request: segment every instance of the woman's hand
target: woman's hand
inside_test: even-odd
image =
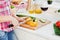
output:
[[[27,21],[25,20],[29,17],[19,17],[16,19],[20,22],[22,22]]]
[[[11,0],[12,4],[18,5],[22,0],[12,0],[12,2]]]
[[[0,23],[3,22],[9,22],[10,21],[14,26],[14,27],[18,26],[19,23],[18,22],[15,18],[9,15],[10,16],[0,16]]]
[[[10,18],[12,23],[14,26],[15,27],[17,27],[19,24],[18,20],[15,20],[17,19],[11,16]]]

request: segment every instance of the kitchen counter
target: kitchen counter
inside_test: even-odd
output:
[[[44,13],[39,15],[37,14],[30,15],[33,16],[40,18],[45,18],[51,21],[51,23],[38,29],[36,30],[31,30],[21,27],[18,28],[24,30],[25,30],[29,32],[33,33],[39,36],[43,36],[42,37],[47,39],[48,40],[60,40],[60,36],[55,35],[54,33],[53,24],[58,20],[60,20],[60,16],[59,18],[60,15],[56,15],[58,14],[54,15],[54,12],[53,14],[49,14],[52,12],[48,13]],[[27,13],[26,15],[28,15]]]
[[[55,35],[53,25],[56,21],[60,20],[60,15],[55,13],[56,9],[57,8],[50,6],[52,7],[49,7],[48,11],[44,12],[41,14],[28,14],[27,12],[25,13],[21,13],[23,14],[33,16],[39,18],[45,18],[51,21],[51,23],[45,26],[41,26],[43,27],[36,29],[38,30],[31,30],[26,28],[20,27],[17,28],[25,31],[36,35],[42,37],[47,40],[60,40],[60,36]]]

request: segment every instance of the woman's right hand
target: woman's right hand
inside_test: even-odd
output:
[[[18,22],[14,17],[10,16],[0,16],[0,23],[3,22],[9,22],[9,21],[15,26],[17,26],[19,23]]]
[[[11,0],[12,4],[19,5],[19,3],[23,0],[12,0],[12,2]]]

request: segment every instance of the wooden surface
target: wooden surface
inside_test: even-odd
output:
[[[44,26],[49,24],[50,23],[52,22],[48,20],[47,19],[45,23],[43,23],[39,21],[38,22],[38,26],[34,27],[32,27],[28,25],[23,23],[24,24],[20,24],[20,27],[29,28],[27,29],[35,30]]]

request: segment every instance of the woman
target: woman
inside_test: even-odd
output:
[[[19,17],[16,16],[14,13],[11,13],[9,8],[9,5],[10,5],[10,0],[0,0],[0,40],[14,40],[15,38],[14,37],[16,36],[14,35],[14,29],[18,25],[18,21],[23,21],[24,20],[19,18]],[[17,20],[19,20],[17,21]],[[16,19],[15,19],[16,18]]]

